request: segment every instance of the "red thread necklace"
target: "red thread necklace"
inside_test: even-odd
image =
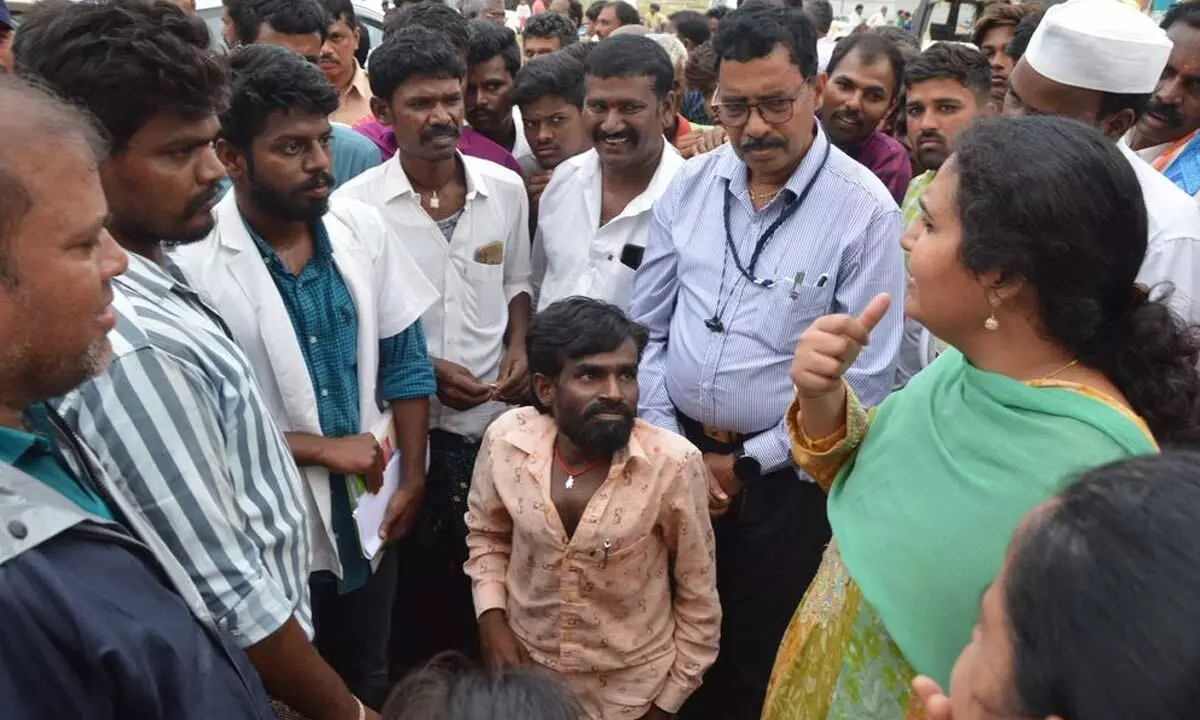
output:
[[[606,461],[604,459],[598,460],[590,464],[578,471],[574,471],[568,467],[561,456],[556,442],[553,453],[556,462],[567,478],[564,485],[567,490],[573,489],[576,477],[585,474],[598,467]]]

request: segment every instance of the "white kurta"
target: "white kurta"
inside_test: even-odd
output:
[[[1139,157],[1123,143],[1118,143],[1118,147],[1130,162],[1138,177],[1147,211],[1149,230],[1147,254],[1137,277],[1138,282],[1151,287],[1166,282],[1174,284],[1175,294],[1170,303],[1174,309],[1191,322],[1200,322],[1200,212],[1193,199]]]
[[[232,191],[216,206],[216,227],[204,241],[171,249],[171,256],[185,274],[191,286],[220,313],[253,366],[266,403],[283,431],[322,435],[314,388],[291,319],[258,249],[245,226]],[[402,333],[439,299],[437,292],[425,278],[402,242],[392,234],[378,211],[354,200],[334,200],[323,220],[332,247],[333,261],[354,303],[357,318],[358,372],[360,428],[371,430],[383,416],[377,393],[380,340]],[[308,489],[308,516],[313,545],[313,571],[328,570],[342,575],[331,519],[330,472],[323,467],[301,467]],[[302,342],[321,342],[323,338],[309,337]]]

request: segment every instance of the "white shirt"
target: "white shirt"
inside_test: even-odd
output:
[[[629,310],[635,269],[622,264],[622,251],[628,245],[644,248],[647,243],[653,205],[668,187],[684,160],[671,144],[665,141],[659,165],[645,190],[627,204],[621,213],[601,227],[602,173],[598,152],[593,149],[565,161],[557,167],[542,195],[533,252],[535,295],[539,311],[559,300],[576,295],[607,301]]]
[[[867,22],[869,27],[877,27],[887,23],[887,17],[880,12],[875,12]]]
[[[513,147],[511,149],[511,153],[515,160],[524,168],[529,161],[536,162],[536,157],[529,143],[525,133],[522,116],[518,107],[514,104],[512,108],[512,115],[515,128],[515,139]]]
[[[1136,173],[1141,186],[1147,210],[1149,230],[1147,254],[1137,278],[1138,282],[1151,287],[1159,283],[1170,282],[1175,286],[1175,294],[1170,304],[1186,319],[1192,322],[1200,322],[1200,226],[1200,212],[1193,199],[1139,157],[1123,143],[1119,141],[1118,146],[1128,159]]]
[[[508,303],[521,293],[530,294],[530,247],[528,227],[528,199],[523,181],[515,172],[487,160],[458,155],[465,169],[468,194],[450,243],[421,205],[419,198],[400,164],[400,155],[344,184],[334,197],[359,199],[382,210],[385,219],[442,298],[422,315],[430,358],[443,359],[466,367],[479,381],[494,382],[498,377],[508,319]],[[492,420],[507,408],[502,403],[490,402],[463,412],[444,407],[435,397],[431,402],[430,427],[478,440]]]
[[[265,403],[282,431],[322,435],[315,390],[291,319],[261,254],[247,230],[231,190],[217,206],[215,229],[202,242],[174,247],[170,254],[195,290],[219,312],[252,365]],[[437,302],[438,296],[400,240],[391,232],[378,211],[354,200],[335,199],[323,221],[330,242],[334,264],[354,302],[356,314],[360,429],[370,431],[383,417],[376,400],[380,340],[401,333]],[[332,524],[329,470],[313,466],[300,468],[309,490],[306,496],[314,570],[328,570],[342,576]],[[302,341],[315,344],[323,339],[313,336]]]
[[[827,35],[825,37],[818,39],[816,44],[818,57],[819,71],[826,72],[834,50],[837,43],[837,39]]]

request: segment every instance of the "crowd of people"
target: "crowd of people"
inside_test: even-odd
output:
[[[834,41],[830,3],[748,0],[735,10],[642,14],[629,2],[535,1],[512,33],[501,0],[408,0],[387,11],[383,41],[361,62],[362,29],[351,0],[223,0],[223,53],[193,9],[161,0],[42,0],[16,20],[0,7],[0,392],[0,703],[5,717],[465,720],[911,720],[1195,718],[1200,715],[1200,654],[1187,622],[1200,574],[1200,142],[1200,1],[1174,5],[1160,23],[1120,0],[988,5],[968,42],[921,45],[882,9]]]

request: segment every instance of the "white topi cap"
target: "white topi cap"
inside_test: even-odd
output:
[[[1048,8],[1033,35],[1023,59],[1042,76],[1064,85],[1103,92],[1126,94],[1150,93],[1154,91],[1172,48],[1172,42],[1150,17],[1118,0],[1071,0]]]

